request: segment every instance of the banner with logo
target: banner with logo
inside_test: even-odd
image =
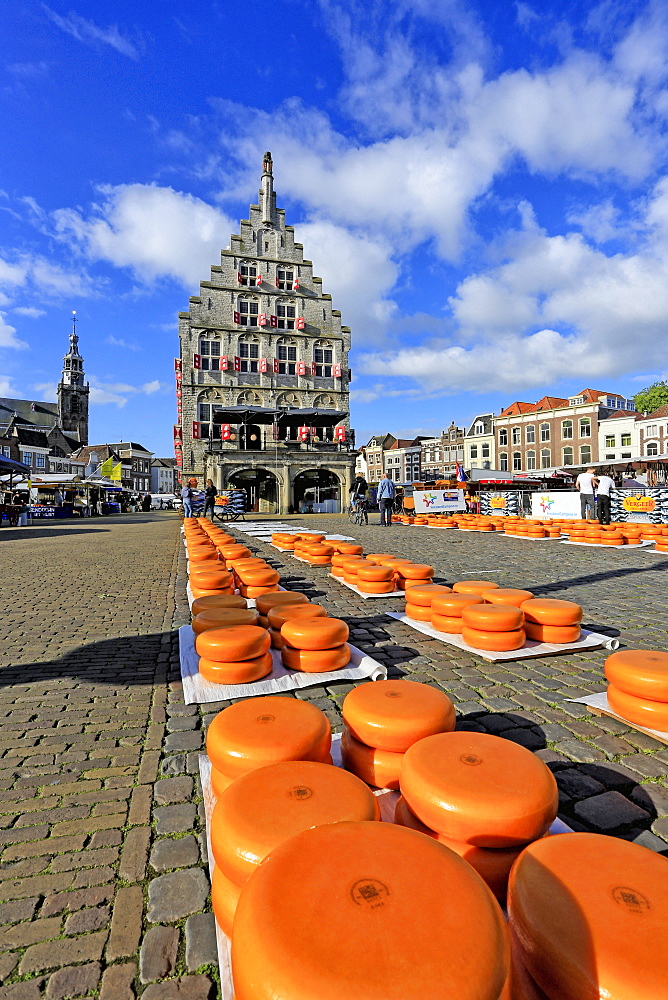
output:
[[[480,513],[486,516],[519,516],[520,512],[520,497],[518,491],[485,491],[480,493]]]
[[[413,493],[416,513],[436,513],[466,511],[466,506],[463,489],[448,490],[434,489],[433,490],[417,491]]]
[[[579,519],[581,515],[580,493],[576,491],[542,491],[531,493],[531,516],[538,519],[559,518],[568,518]]]

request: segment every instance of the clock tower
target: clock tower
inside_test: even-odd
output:
[[[64,357],[61,378],[57,388],[59,424],[65,434],[74,438],[82,445],[88,444],[88,411],[90,387],[84,380],[83,360],[78,349],[78,336],[76,332],[76,312],[73,312],[72,329],[69,339],[70,345],[68,353]]]

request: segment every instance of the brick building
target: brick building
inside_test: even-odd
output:
[[[421,443],[423,439],[419,436],[413,439],[397,439],[383,452],[384,470],[394,482],[408,482],[419,481],[421,474]]]
[[[463,468],[465,452],[464,446],[465,434],[465,429],[457,426],[453,421],[448,428],[442,431],[439,437],[421,438],[421,475],[424,480],[453,477],[456,473],[456,467],[457,461]]]
[[[302,245],[295,242],[293,227],[286,225],[284,210],[276,208],[271,153],[265,153],[258,204],[251,205],[249,213],[205,281],[201,282],[199,295],[191,298],[188,312],[179,313],[180,358],[176,362],[179,425],[175,427],[176,456],[185,477],[212,478],[218,489],[233,486],[246,490],[248,509],[272,511],[297,509],[304,499],[346,502],[353,475],[355,453],[348,419],[350,370],[347,365],[351,334],[313,270],[312,262],[304,258]]]
[[[668,460],[668,405],[663,405],[651,413],[638,415],[636,419],[638,435],[638,454],[642,460],[652,461],[661,459]]]

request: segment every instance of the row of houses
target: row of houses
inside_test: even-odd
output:
[[[398,438],[388,433],[374,436],[360,450],[355,470],[376,483],[384,472],[397,482],[455,477],[458,464],[464,471],[483,470],[517,476],[548,476],[571,471],[575,474],[593,464],[620,471],[639,463],[660,463],[668,460],[668,405],[648,414],[638,413],[633,400],[612,392],[586,389],[568,398],[545,396],[533,403],[515,401],[497,413],[478,414],[466,428],[453,422],[436,437],[418,436],[410,440]]]

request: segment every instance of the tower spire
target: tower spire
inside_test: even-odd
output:
[[[273,179],[273,163],[271,152],[267,151],[264,155],[263,162],[263,171],[261,180],[260,199],[260,205],[263,224],[271,225],[273,221],[273,204],[274,200]]]
[[[76,331],[77,320],[76,311],[72,311],[72,328],[69,338],[69,349],[63,360],[63,367],[58,389],[59,423],[64,432],[75,435],[82,445],[88,442],[88,409],[89,387],[85,380],[83,361],[78,348],[78,335]]]

